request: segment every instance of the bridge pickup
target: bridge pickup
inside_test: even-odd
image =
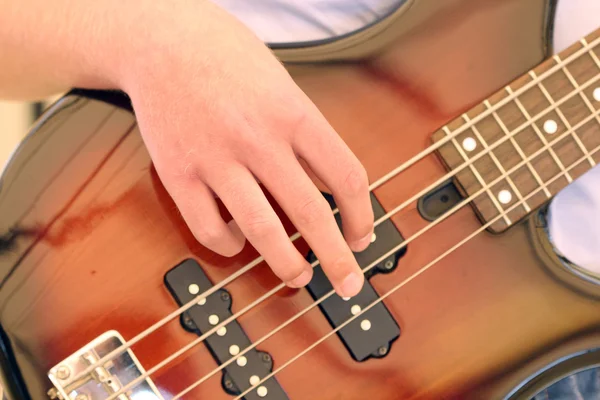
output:
[[[349,351],[353,359],[361,362],[373,357],[380,358],[388,354],[392,343],[400,336],[400,328],[384,304],[380,302],[337,332],[338,336]],[[336,328],[380,297],[367,279],[378,273],[389,273],[395,269],[399,259],[405,252],[404,248],[382,261],[367,272],[364,286],[358,295],[346,301],[337,295],[331,296],[318,305],[333,328]],[[392,222],[388,220],[375,227],[375,239],[365,251],[354,254],[360,268],[365,268],[405,240]],[[327,294],[333,287],[320,266],[316,266],[314,270],[314,275],[307,288],[312,297],[316,300]],[[372,193],[371,198],[375,219],[381,218],[386,212]],[[324,194],[332,209],[336,207],[332,196]],[[312,263],[316,258],[311,251],[308,256],[308,261]],[[340,229],[342,224],[341,217],[338,212],[336,220]]]
[[[231,395],[238,395],[253,386],[272,371],[273,363],[270,355],[253,348],[237,360],[224,368],[222,383],[224,390]],[[232,298],[226,290],[221,289],[201,300],[182,315],[182,324],[186,330],[193,332],[200,336],[231,316]],[[194,299],[197,295],[210,289],[213,285],[197,262],[192,259],[187,259],[166,274],[164,282],[179,305],[183,305]],[[207,338],[204,342],[219,365],[224,363],[252,344],[239,323],[234,320]],[[273,400],[280,400],[289,399],[275,378],[271,377],[255,389],[247,393],[243,399],[250,400],[257,400],[265,398]]]

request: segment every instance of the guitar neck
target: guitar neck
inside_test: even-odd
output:
[[[491,225],[490,231],[501,232],[522,219],[584,173],[600,162],[600,152],[595,151],[600,145],[600,28],[517,79],[434,133],[433,140],[440,145],[438,153],[449,170],[456,171],[455,181],[466,197],[474,197],[472,204],[483,223],[487,223],[537,189],[535,194]]]

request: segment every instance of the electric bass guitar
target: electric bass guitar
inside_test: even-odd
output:
[[[236,258],[219,257],[196,242],[160,181],[145,148],[127,95],[116,92],[73,90],[45,112],[12,157],[2,176],[0,191],[0,357],[3,384],[10,399],[130,400],[187,399],[312,399],[528,399],[569,374],[600,365],[600,277],[578,267],[558,255],[547,233],[547,210],[553,196],[600,161],[600,29],[552,57],[550,36],[555,2],[544,0],[407,0],[382,20],[351,34],[329,41],[272,47],[290,73],[368,169],[376,226],[372,244],[356,257],[367,278],[361,293],[352,299],[338,298],[307,245],[280,211],[290,237],[315,268],[314,278],[304,289],[286,289],[249,245]],[[324,192],[334,211],[335,202]]]

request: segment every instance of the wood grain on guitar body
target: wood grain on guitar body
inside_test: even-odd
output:
[[[594,32],[552,59],[547,49],[554,2],[511,0],[406,1],[396,12],[366,29],[335,41],[293,49],[275,49],[300,87],[309,95],[369,171],[377,227],[370,248],[356,256],[368,279],[361,294],[348,300],[335,296],[308,247],[281,212],[291,239],[318,271],[307,289],[285,289],[250,246],[234,258],[221,258],[196,243],[154,171],[126,97],[118,93],[74,91],[58,101],[36,124],[5,170],[0,186],[0,358],[5,388],[13,399],[139,400],[162,399],[528,399],[540,389],[571,371],[598,364],[600,344],[600,277],[574,270],[555,255],[546,235],[545,207],[557,192],[600,161],[600,31]]]

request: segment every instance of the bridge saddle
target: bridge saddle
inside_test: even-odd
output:
[[[55,387],[48,391],[48,395],[51,399],[70,400],[96,400],[105,399],[146,372],[130,348],[118,356],[95,368],[91,373],[75,379],[83,371],[126,342],[118,332],[113,330],[103,334],[49,370],[48,377]],[[164,400],[149,376],[139,384],[132,388],[128,392],[117,397],[118,400],[133,400],[137,398],[151,400]]]

